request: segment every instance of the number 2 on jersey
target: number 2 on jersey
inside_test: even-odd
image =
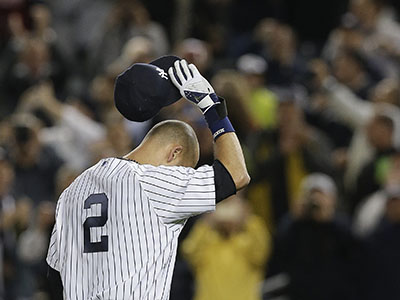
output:
[[[91,242],[90,233],[90,228],[101,227],[105,225],[108,219],[108,198],[105,193],[91,194],[84,202],[84,209],[90,209],[92,205],[96,204],[100,204],[101,208],[101,215],[99,216],[87,217],[83,225],[84,229],[84,253],[107,252],[108,250],[108,235],[101,235],[101,242]]]

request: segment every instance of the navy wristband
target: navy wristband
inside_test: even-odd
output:
[[[211,125],[209,125],[209,127],[212,133],[214,140],[215,140],[220,136],[225,133],[231,132],[235,132],[235,131],[228,117],[226,117],[222,119]]]
[[[235,132],[235,131],[228,117],[223,115],[221,119],[220,115],[216,107],[217,106],[214,106],[209,109],[204,115],[213,136],[214,141],[215,140],[220,136],[225,133],[231,132]]]

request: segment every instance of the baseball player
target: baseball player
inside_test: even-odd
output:
[[[249,179],[241,147],[227,115],[224,100],[218,97],[211,86],[192,64],[188,65],[185,60],[177,60],[168,71],[171,80],[184,98],[196,104],[203,113],[215,140],[214,147],[215,160],[212,166],[204,165],[194,170],[199,158],[199,144],[193,129],[185,122],[170,120],[156,124],[148,133],[141,144],[123,158],[106,158],[82,173],[61,195],[57,203],[56,220],[49,246],[47,259],[51,274],[59,275],[62,282],[64,299],[82,300],[93,299],[168,299],[177,248],[178,237],[187,219],[192,216],[214,210],[216,203],[231,195],[248,184]]]

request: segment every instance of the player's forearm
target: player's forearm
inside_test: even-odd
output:
[[[234,129],[227,116],[227,112],[225,100],[217,96],[213,88],[209,83],[199,72],[194,64],[188,64],[185,60],[175,61],[174,67],[171,67],[168,71],[169,75],[174,85],[179,89],[182,96],[186,99],[197,105],[204,115],[215,142],[215,158],[219,160],[230,174],[237,190],[246,186],[250,180],[245,163],[241,147],[236,135]]]
[[[216,139],[214,146],[214,152],[215,158],[219,160],[223,164],[230,174],[235,184],[237,190],[241,189],[248,185],[250,177],[247,171],[242,149],[238,139],[234,132],[229,132],[222,135]]]

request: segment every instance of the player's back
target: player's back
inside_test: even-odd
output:
[[[61,195],[57,205],[56,222],[51,239],[47,261],[51,267],[59,271],[63,282],[65,299],[168,299],[169,289],[175,258],[178,236],[187,217],[208,210],[214,209],[212,169],[206,167],[199,179],[198,171],[188,168],[165,168],[159,173],[160,168],[140,165],[123,159],[111,158],[103,160],[80,175]],[[201,183],[207,184],[211,187],[197,191],[196,197],[206,197],[197,208],[192,193],[185,193],[193,180],[193,176]],[[178,207],[185,196],[195,207],[187,211],[172,211],[170,207]],[[163,179],[171,176],[177,177],[170,181]],[[194,187],[201,186],[195,182]]]

